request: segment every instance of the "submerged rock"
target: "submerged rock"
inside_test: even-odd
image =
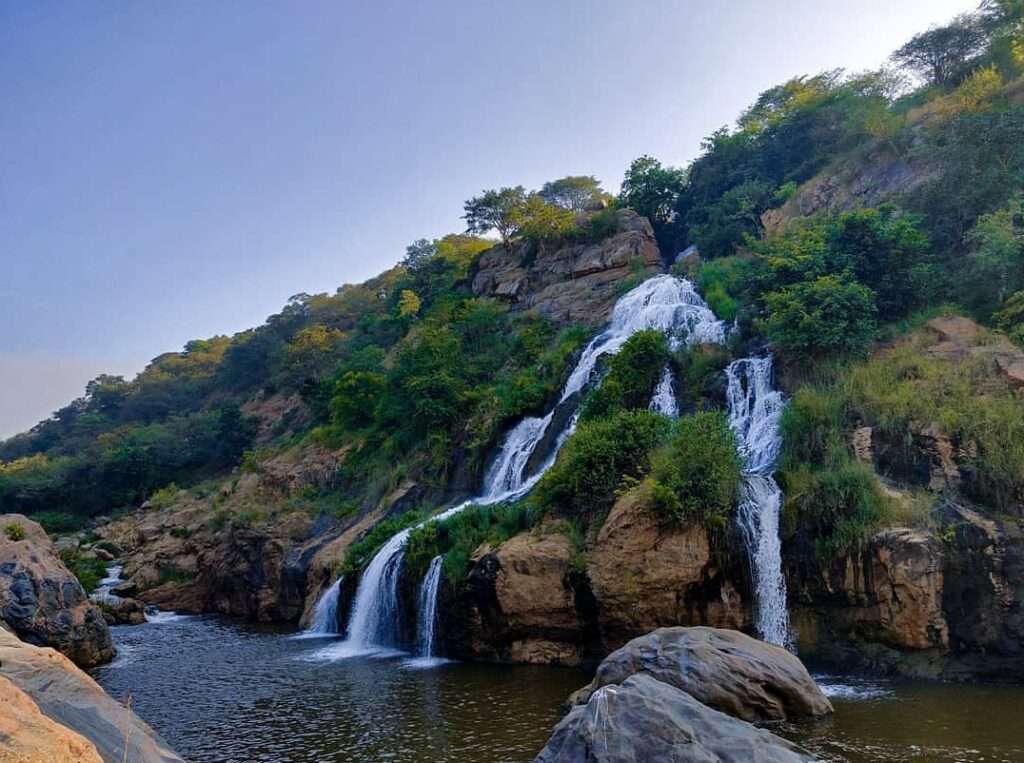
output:
[[[39,524],[19,514],[0,515],[0,619],[21,638],[29,643],[56,648],[82,667],[91,667],[110,660],[115,654],[109,630],[101,612],[88,598],[77,578],[64,566],[53,543]],[[12,526],[21,530],[7,531]]]
[[[130,710],[106,694],[96,682],[62,655],[52,649],[33,646],[20,641],[16,636],[0,627],[0,682],[8,682],[29,697],[43,714],[56,723],[75,732],[74,737],[61,733],[50,740],[56,746],[84,737],[105,763],[183,763],[181,758],[171,751],[159,736]],[[95,760],[84,747],[81,757],[66,759],[77,761]],[[59,761],[63,758],[40,757],[40,761]],[[31,712],[23,708],[20,713]]]
[[[808,763],[815,758],[795,745],[771,733],[706,706],[684,691],[644,674],[629,676],[621,685],[606,685],[595,692],[586,704],[577,706],[558,724],[544,749],[533,763],[734,763]]]
[[[632,676],[643,674],[683,691],[705,704],[743,720],[753,722],[789,721],[832,714],[833,708],[798,658],[784,649],[750,637],[738,631],[703,627],[683,628],[660,628],[633,640],[606,658],[600,665],[592,682],[574,695],[571,701],[577,704],[586,703],[605,687],[623,684]]]

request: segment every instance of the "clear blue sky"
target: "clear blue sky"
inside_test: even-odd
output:
[[[294,293],[329,291],[370,276],[399,260],[408,241],[461,229],[461,201],[486,187],[515,184],[533,187],[564,174],[595,174],[614,191],[628,162],[643,152],[679,165],[697,155],[701,137],[732,120],[763,90],[794,75],[836,67],[873,69],[912,34],[975,5],[964,0],[815,0],[699,2],[573,0],[444,2],[63,2],[0,0],[0,437],[26,428],[81,392],[86,381],[101,372],[134,373],[159,352],[178,349],[189,339],[256,326]]]

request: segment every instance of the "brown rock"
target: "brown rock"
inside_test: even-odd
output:
[[[19,514],[0,515],[0,529],[14,524],[22,528],[25,538],[12,541],[5,532],[0,532],[0,619],[24,640],[35,644],[55,647],[83,667],[90,667],[110,660],[115,653],[107,625],[101,613],[89,600],[79,581],[62,563],[55,547],[39,524]]]
[[[511,252],[500,245],[482,254],[473,284],[474,293],[507,301],[515,309],[528,310],[560,322],[576,322],[593,326],[605,323],[620,293],[619,285],[637,270],[649,275],[662,269],[660,254],[648,221],[631,210],[624,209],[616,212],[620,232],[596,244],[564,244],[559,245],[522,243],[514,245]]]
[[[172,752],[153,730],[131,711],[107,695],[95,681],[55,650],[25,644],[7,631],[0,629],[0,680],[8,681],[31,698],[44,715],[86,738],[106,763],[119,763],[124,760],[140,763],[181,763],[181,758]]]
[[[34,701],[6,678],[0,677],[0,763],[102,763],[102,759],[93,744],[80,735],[43,715]]]
[[[697,524],[682,528],[665,528],[645,505],[641,491],[634,491],[619,499],[602,526],[587,562],[587,571],[594,595],[598,601],[601,636],[606,650],[617,648],[630,639],[658,627],[673,625],[708,625],[742,628],[750,619],[740,595],[729,579],[713,563],[707,531]]]

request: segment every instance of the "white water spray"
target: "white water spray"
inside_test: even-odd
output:
[[[739,450],[744,462],[744,481],[737,518],[751,562],[757,610],[756,626],[761,639],[784,647],[790,643],[786,586],[782,571],[779,526],[782,492],[772,476],[782,443],[780,421],[784,406],[783,396],[772,386],[773,366],[771,355],[765,357],[736,360],[727,367],[727,398],[730,425],[735,433]]]
[[[436,657],[435,649],[438,593],[442,572],[443,556],[438,555],[432,561],[421,585],[419,600],[419,619],[417,624],[418,638],[418,652],[420,656],[430,659]]]
[[[673,376],[670,367],[666,366],[663,371],[649,406],[651,411],[673,418],[677,418],[679,414],[678,404],[673,389]]]
[[[116,605],[121,601],[121,597],[113,593],[113,590],[124,582],[122,578],[123,569],[123,565],[119,563],[113,563],[107,566],[106,572],[106,576],[100,580],[95,590],[90,596],[91,600],[111,605]]]
[[[338,609],[341,586],[343,582],[343,577],[339,577],[321,596],[315,606],[309,628],[300,635],[308,637],[329,636],[338,634]]]

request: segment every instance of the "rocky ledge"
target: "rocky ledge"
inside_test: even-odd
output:
[[[663,761],[674,763],[808,763],[815,758],[797,746],[745,720],[758,721],[823,717],[833,710],[798,659],[782,649],[758,641],[734,631],[705,628],[659,629],[626,645],[603,661],[592,684],[574,695],[575,705],[557,727],[534,763],[633,763],[637,761]]]
[[[109,661],[115,653],[108,627],[101,611],[89,599],[78,580],[62,563],[56,547],[39,524],[19,514],[0,515],[0,618],[15,634],[28,643],[55,648],[83,667],[91,667]]]
[[[35,761],[50,763],[124,763],[183,763],[182,759],[169,749],[156,733],[130,710],[106,694],[94,680],[56,651],[27,644],[0,627],[0,760]]]
[[[579,323],[596,327],[606,322],[626,280],[633,273],[645,277],[661,270],[662,262],[653,231],[647,219],[628,209],[621,209],[614,213],[615,233],[596,243],[561,242],[557,244],[526,242],[515,244],[510,249],[500,246],[490,249],[481,256],[473,284],[474,293],[510,303],[514,309],[528,310],[561,323]]]

